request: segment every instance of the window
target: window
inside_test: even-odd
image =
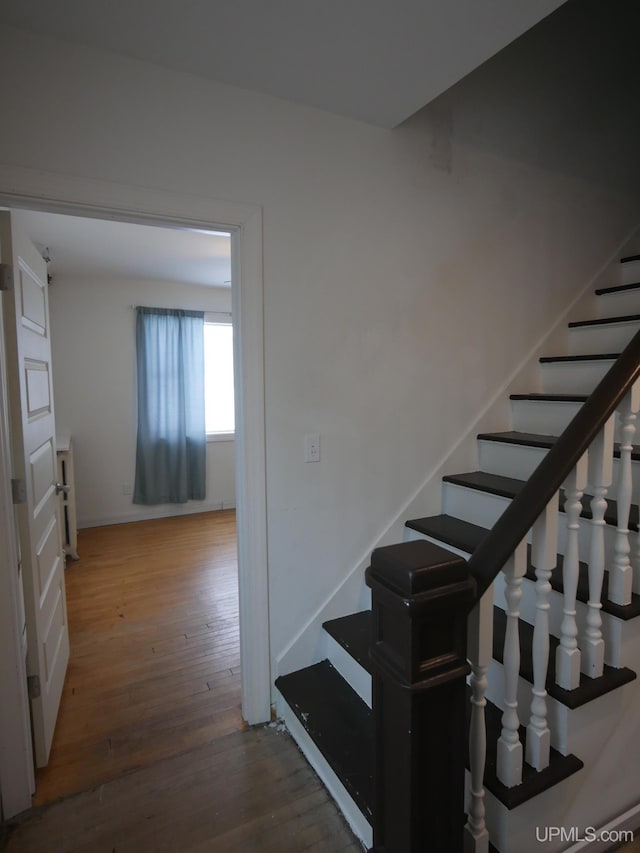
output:
[[[233,352],[233,329],[229,315],[205,314],[204,330],[205,386],[205,416],[207,437],[211,440],[233,439],[235,428],[234,399]]]

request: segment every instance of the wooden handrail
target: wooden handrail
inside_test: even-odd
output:
[[[640,375],[640,332],[638,332],[624,350],[540,463],[513,501],[508,505],[487,536],[468,561],[468,567],[477,584],[477,601],[484,594],[573,468],[597,436],[602,427]]]

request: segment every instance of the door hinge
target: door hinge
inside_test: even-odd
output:
[[[41,693],[40,679],[38,675],[27,676],[27,680],[28,694],[30,699],[36,699],[40,697]]]
[[[13,269],[11,265],[7,264],[0,264],[0,291],[13,291]]]
[[[14,505],[22,504],[26,502],[27,498],[25,480],[18,478],[11,479],[12,501]]]

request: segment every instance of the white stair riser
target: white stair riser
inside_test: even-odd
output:
[[[625,316],[631,314],[640,313],[640,288],[631,290],[620,291],[604,294],[598,296],[596,302],[598,318]]]
[[[620,264],[620,278],[619,283],[622,284],[640,283],[640,260],[624,262]]]
[[[509,502],[506,498],[449,483],[443,483],[443,493],[442,510],[444,514],[452,516],[486,528],[491,528],[500,516]]]
[[[569,332],[569,354],[573,355],[584,354],[613,353],[620,353],[630,341],[640,328],[640,321],[630,321],[630,322],[585,326],[570,327]]]
[[[422,533],[409,528],[405,528],[403,539],[405,541],[425,540],[441,547],[443,547],[452,553],[462,557],[466,560],[470,557],[470,553],[454,547],[446,543],[441,540]]]
[[[512,428],[516,431],[539,433],[547,435],[560,435],[581,408],[582,403],[533,400],[511,400],[512,418]]]
[[[636,685],[632,682],[573,709],[569,708],[551,696],[547,695],[547,718],[551,736],[551,746],[564,755],[574,753],[584,761],[586,767],[590,766],[597,758],[607,740],[601,736],[601,729],[617,717],[617,706],[625,699],[620,691],[626,694],[633,691]],[[503,708],[502,697],[504,693],[504,669],[502,664],[493,658],[489,665],[487,675],[488,684],[486,698],[499,708]],[[529,721],[532,692],[532,684],[525,679],[519,676],[517,694],[518,714],[521,725],[527,725]]]
[[[483,471],[522,480],[527,480],[547,453],[548,449],[493,441],[478,440],[479,468]],[[610,495],[615,498],[617,491],[620,466],[618,457],[614,457],[613,464],[613,481]],[[637,484],[640,480],[640,462],[632,462],[633,482]]]
[[[321,638],[321,659],[328,658],[334,667],[367,705],[371,708],[371,676],[333,637],[323,630]]]
[[[540,364],[541,385],[543,393],[552,394],[590,394],[605,376],[614,363],[614,360],[599,360],[570,362],[564,361],[544,362]]]
[[[443,483],[443,513],[488,528],[492,527],[510,502],[510,499],[480,491],[449,483]],[[589,551],[591,532],[591,525],[589,519],[581,519],[579,534],[579,552],[581,560],[586,560]],[[617,532],[614,526],[606,523],[604,532],[605,548],[605,557],[607,564],[612,561],[615,539]],[[561,512],[559,521],[558,540],[558,553],[564,554],[566,529],[565,515]],[[631,548],[636,549],[637,534],[631,532]]]
[[[512,426],[513,431],[536,433],[547,435],[560,435],[579,411],[581,403],[550,401],[542,400],[511,400]],[[619,427],[618,418],[616,418],[614,434],[614,440],[619,442]],[[639,443],[634,438],[634,443]]]

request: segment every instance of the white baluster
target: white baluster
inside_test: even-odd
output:
[[[565,510],[567,532],[563,565],[563,616],[561,627],[560,643],[556,651],[556,683],[563,688],[571,691],[580,685],[580,665],[581,655],[578,646],[578,630],[576,622],[576,600],[579,577],[579,534],[582,506],[581,499],[587,482],[587,458],[586,453],[579,461],[565,482]]]
[[[632,592],[636,594],[640,594],[640,532],[637,533],[636,540],[636,548],[635,559],[632,566]],[[630,392],[632,410],[636,412],[640,411],[640,381],[635,383]],[[640,477],[637,477],[638,496],[636,501],[640,506]],[[632,482],[632,495],[635,491],[634,486]]]
[[[486,758],[485,694],[487,685],[486,672],[492,656],[493,628],[493,586],[491,586],[478,603],[470,615],[468,626],[468,656],[472,671],[470,680],[472,693],[471,700],[472,707],[469,740],[469,751],[471,784],[464,844],[465,853],[488,853],[489,838],[485,820],[485,810],[483,781]]]
[[[608,598],[616,604],[622,605],[631,604],[632,586],[632,571],[630,559],[629,519],[632,491],[632,460],[633,440],[636,430],[637,394],[632,391],[623,401],[619,409],[620,425],[620,451],[617,499],[617,529],[613,560],[609,568]]]
[[[532,540],[532,563],[535,568],[536,578],[536,613],[533,637],[533,681],[530,723],[527,728],[526,761],[537,770],[541,770],[548,766],[550,750],[550,731],[547,724],[546,683],[549,653],[549,615],[551,588],[549,580],[557,561],[558,515],[558,495],[557,492],[534,525]]]
[[[503,656],[504,678],[504,711],[502,717],[502,732],[497,744],[497,776],[506,787],[512,787],[522,782],[523,750],[519,735],[519,724],[517,692],[520,664],[520,647],[518,627],[519,606],[522,595],[522,579],[526,573],[527,555],[527,543],[525,538],[519,545],[503,570],[505,575],[505,593],[507,621]]]
[[[607,422],[588,450],[589,465],[588,482],[593,495],[591,502],[591,532],[588,573],[589,577],[589,595],[585,634],[582,645],[581,669],[587,676],[594,678],[602,675],[604,663],[604,641],[601,628],[602,622],[600,613],[605,564],[604,532],[606,523],[604,517],[607,506],[606,498],[612,479],[613,439],[614,415]]]

